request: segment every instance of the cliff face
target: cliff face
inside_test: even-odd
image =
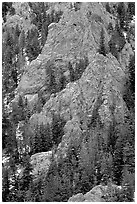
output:
[[[100,34],[102,27],[105,33],[105,37],[106,45],[109,40],[109,36],[107,32],[107,27],[110,22],[114,25],[114,21],[110,17],[109,13],[106,12],[104,8],[101,4],[92,3],[92,4],[83,3],[81,6],[81,9],[76,12],[68,8],[64,13],[59,23],[55,23],[49,28],[47,40],[42,52],[36,60],[32,61],[28,68],[27,66],[26,72],[23,76],[20,82],[18,89],[19,93],[23,92],[23,94],[33,94],[38,92],[44,86],[45,88],[47,82],[46,69],[52,64],[55,68],[56,76],[60,77],[61,72],[65,73],[68,69],[68,64],[70,61],[73,66],[77,63],[82,59],[86,57],[92,61],[92,55],[97,52],[99,48],[100,40]]]
[[[125,105],[122,99],[122,84],[124,77],[124,72],[116,59],[110,54],[105,57],[97,53],[100,45],[100,37],[101,29],[104,28],[105,42],[106,48],[110,37],[107,32],[107,27],[110,22],[114,24],[111,16],[107,13],[102,4],[96,3],[83,3],[80,10],[76,12],[69,9],[65,11],[59,23],[54,23],[49,30],[48,38],[42,52],[37,59],[31,62],[21,79],[18,89],[18,93],[26,96],[30,104],[30,109],[38,109],[34,106],[38,104],[38,96],[45,99],[44,104],[39,114],[37,113],[31,116],[30,121],[31,126],[42,123],[44,124],[52,122],[52,113],[56,114],[57,112],[66,123],[64,130],[65,133],[62,139],[59,150],[63,151],[62,144],[68,144],[72,140],[78,142],[87,129],[87,128],[92,129],[93,123],[98,120],[102,127],[99,131],[103,132],[107,132],[114,119],[119,123],[123,121],[124,117]],[[54,92],[51,97],[51,92],[49,89],[51,88],[49,80],[48,69],[53,70],[55,77]],[[60,82],[62,75],[65,77],[65,86],[63,90],[59,90]],[[69,67],[69,62],[74,72],[74,78],[72,83],[71,81],[71,71]],[[95,124],[94,129],[96,128],[97,124]],[[107,139],[107,133],[105,135]]]
[[[79,10],[74,11],[74,9],[66,8],[59,22],[49,26],[48,37],[41,54],[33,61],[27,67],[22,77],[18,87],[18,94],[28,99],[28,105],[31,115],[29,122],[29,126],[28,143],[31,147],[33,143],[37,125],[44,125],[45,129],[52,126],[54,122],[54,116],[58,116],[63,122],[63,131],[62,136],[56,144],[56,150],[53,155],[55,161],[59,164],[61,160],[67,157],[69,153],[70,146],[78,150],[77,156],[80,162],[81,167],[89,168],[92,172],[95,167],[96,154],[101,151],[103,155],[108,155],[109,147],[114,148],[113,140],[114,140],[112,133],[114,129],[120,132],[125,120],[128,110],[123,98],[123,89],[125,77],[124,54],[122,56],[123,63],[115,58],[109,51],[108,41],[112,38],[108,31],[108,26],[110,22],[114,28],[115,20],[112,15],[107,12],[102,3],[82,3]],[[100,42],[100,35],[103,28],[104,34],[104,45],[107,53],[106,56],[99,54]],[[18,100],[18,95],[12,106],[18,110],[16,104]],[[99,149],[101,145],[103,148]]]
[[[124,120],[124,115],[126,108],[125,104],[123,101],[121,93],[122,91],[122,82],[124,75],[123,71],[115,60],[111,55],[106,58],[98,54],[94,56],[93,61],[92,61],[88,66],[80,79],[73,83],[68,83],[66,88],[60,92],[56,94],[56,96],[50,98],[44,106],[42,110],[39,114],[35,114],[31,117],[30,122],[32,126],[37,122],[38,124],[42,123],[46,124],[51,122],[53,113],[55,114],[59,113],[61,118],[66,122],[64,129],[65,134],[62,139],[62,144],[66,145],[70,143],[71,140],[77,144],[81,142],[82,135],[85,136],[88,129],[91,130],[93,126],[94,128],[98,127],[98,123],[100,123],[100,131],[105,131],[105,137],[107,133],[114,119],[115,119],[118,124]],[[62,145],[60,147],[61,151],[63,151]]]

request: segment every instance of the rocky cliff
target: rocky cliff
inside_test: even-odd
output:
[[[43,125],[45,130],[48,128],[53,130],[54,120],[56,116],[63,122],[58,124],[58,128],[62,127],[62,132],[60,137],[54,135],[54,142],[47,151],[51,150],[53,153],[52,158],[58,166],[65,159],[69,157],[71,147],[75,150],[77,159],[80,167],[85,169],[92,174],[97,170],[98,162],[108,157],[113,159],[116,141],[120,139],[125,123],[126,118],[129,113],[129,111],[123,97],[126,74],[126,69],[130,56],[133,56],[133,50],[128,42],[123,44],[123,49],[118,54],[121,58],[112,55],[109,44],[112,39],[112,35],[109,31],[108,27],[111,23],[113,30],[116,24],[115,16],[106,11],[106,6],[102,3],[86,3],[82,2],[77,9],[65,4],[65,9],[59,22],[49,26],[47,40],[41,54],[26,67],[17,89],[17,95],[13,102],[13,109],[18,112],[17,106],[19,95],[23,98],[27,98],[27,106],[30,112],[30,118],[28,124],[28,143],[31,150],[35,138],[37,126]],[[101,33],[103,29],[103,40],[105,52],[104,55],[99,52],[101,40]],[[45,167],[45,174],[48,171],[49,165]],[[88,200],[83,196],[81,201]],[[79,173],[74,172],[73,178]],[[76,184],[76,181],[73,181],[73,188]],[[48,132],[43,136],[49,137]],[[114,133],[118,132],[117,139]],[[93,200],[94,201],[103,201],[99,199]],[[31,159],[34,160],[34,154]],[[108,167],[110,161],[108,161]],[[93,199],[87,199],[90,201]]]

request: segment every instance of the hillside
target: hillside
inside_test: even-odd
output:
[[[133,201],[135,189],[135,163],[134,159],[135,127],[135,121],[134,117],[135,111],[135,25],[134,21],[135,3],[100,3],[94,2],[46,3],[42,2],[34,3],[14,3],[3,3],[3,48],[2,52],[3,56],[3,136],[3,201],[42,202],[62,202],[66,201],[73,202],[79,201],[84,202]]]

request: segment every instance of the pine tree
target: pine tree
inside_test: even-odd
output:
[[[133,200],[135,189],[135,174],[130,173],[128,170],[128,166],[126,165],[125,164],[122,172],[122,182],[123,190],[120,196],[120,201],[129,202],[133,202]]]
[[[130,87],[133,93],[135,93],[135,55],[132,57],[131,58],[129,62],[128,69],[129,69],[129,73],[130,77],[129,75],[130,85],[131,83]]]
[[[51,90],[51,93],[55,93],[56,91],[56,80],[55,75],[53,69],[51,69],[50,76],[50,81],[49,86]]]
[[[61,119],[59,115],[57,115],[53,114],[52,129],[52,135],[53,141],[57,146],[61,141],[62,137],[64,133],[63,128],[65,124],[65,120],[64,122],[63,119]]]
[[[131,57],[129,62],[128,69],[128,74],[125,84],[125,88],[123,96],[124,99],[128,108],[130,109],[134,109],[135,107],[135,56]]]
[[[46,125],[46,128],[42,123],[40,126],[40,140],[41,142],[40,147],[40,151],[46,152],[50,150],[53,144],[52,139],[52,134],[51,129],[49,124]]]
[[[2,5],[2,17],[5,23],[6,21],[6,16],[8,12],[11,13],[12,13],[13,9],[12,4],[14,3],[10,2],[3,2]],[[13,13],[14,15],[14,12]]]
[[[17,170],[17,166],[18,162],[16,158],[16,152],[13,148],[13,152],[14,153],[10,154],[9,163],[9,174],[10,188],[9,197],[9,201],[18,201],[17,197],[18,185],[17,175],[16,174]]]
[[[76,11],[80,10],[81,4],[81,2],[74,2],[74,6],[75,10]]]
[[[106,11],[110,13],[111,13],[109,3],[108,1],[106,4]]]
[[[124,2],[120,2],[118,5],[117,11],[118,15],[118,17],[120,20],[120,28],[123,29],[124,29],[125,23],[125,19],[126,11]]]
[[[113,168],[114,166],[113,171],[113,180],[117,183],[115,184],[120,185],[122,180],[122,172],[124,163],[123,160],[123,150],[122,146],[121,141],[117,141],[117,144],[116,145],[114,154],[113,159]]]
[[[29,61],[31,61],[35,59],[36,59],[36,58],[39,54],[41,50],[40,48],[40,44],[38,39],[39,35],[38,30],[33,28],[32,29],[28,31],[28,33],[26,45],[26,50],[25,48],[28,57],[29,59]]]
[[[21,178],[18,178],[18,188],[17,195],[18,201],[20,201],[24,202],[29,200],[30,202],[32,192],[31,191],[33,183],[33,177],[32,172],[33,168],[30,162],[30,157],[29,155],[25,153],[23,156],[22,165],[23,170],[23,174]]]
[[[40,131],[38,123],[35,129],[35,135],[32,137],[34,137],[33,142],[31,149],[32,149],[32,154],[35,154],[42,151],[40,150],[41,148],[41,142]]]
[[[43,22],[41,32],[41,37],[42,35],[41,39],[41,43],[43,47],[47,39],[48,31],[48,26],[47,22]]]
[[[22,180],[23,181],[22,184],[21,189],[26,189],[27,188],[28,189],[32,181],[32,177],[33,179],[32,174],[32,170],[33,170],[32,166],[30,162],[30,158],[29,155],[25,154],[27,155],[24,155],[23,162],[23,164],[22,164],[24,168]]]
[[[108,26],[108,33],[111,34],[112,34],[113,31],[113,27],[111,21]]]
[[[2,172],[2,200],[3,202],[7,202],[9,198],[10,188],[9,190],[10,186],[9,179],[9,174],[8,169],[3,167]]]
[[[66,79],[64,75],[62,73],[62,77],[61,75],[59,82],[60,84],[59,91],[60,91],[64,89],[66,85]]]
[[[55,68],[53,64],[49,61],[47,64],[46,75],[47,73],[47,84],[48,88],[47,88],[50,93],[56,93],[57,88],[56,85],[57,87],[55,73]]]
[[[70,80],[71,82],[75,81],[75,73],[71,63],[69,61],[68,67],[70,74]]]
[[[106,48],[105,41],[104,30],[102,27],[100,39],[100,44],[99,53],[105,56],[106,56],[107,53]]]

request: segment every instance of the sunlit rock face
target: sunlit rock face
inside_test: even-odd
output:
[[[88,165],[90,160],[91,169],[94,165],[92,161],[95,156],[95,149],[98,150],[98,137],[106,144],[109,142],[111,129],[114,125],[118,129],[124,122],[124,118],[127,111],[127,108],[122,96],[123,88],[123,83],[125,76],[125,69],[117,59],[109,53],[109,48],[108,43],[112,37],[108,33],[107,28],[110,22],[114,28],[115,26],[115,21],[101,3],[85,3],[83,2],[77,12],[65,6],[65,10],[59,22],[50,26],[46,43],[40,55],[30,63],[22,77],[18,87],[18,93],[28,98],[28,104],[32,113],[32,114],[29,120],[29,128],[28,141],[32,143],[35,133],[37,125],[43,124],[46,130],[47,125],[52,126],[54,114],[58,114],[63,121],[65,121],[63,129],[64,133],[55,153],[54,157],[58,163],[60,158],[64,158],[68,155],[68,150],[71,144],[80,149],[79,159],[80,159],[83,166]],[[99,54],[98,52],[100,45],[100,36],[102,28],[104,31],[104,39],[107,52],[106,56]],[[49,75],[54,75],[54,88],[52,85]],[[73,81],[71,75],[70,64],[74,72]],[[61,86],[61,80],[64,76],[64,86]],[[46,168],[43,163],[38,168]],[[125,51],[124,50],[121,59],[123,61]],[[39,103],[40,108],[35,108],[38,103]],[[53,73],[49,73],[52,69]]]
[[[111,185],[111,189],[107,186],[100,185],[96,186],[90,190],[90,191],[83,195],[82,193],[77,194],[75,195],[70,198],[69,198],[68,202],[105,202],[105,199],[104,199],[107,194],[107,193],[111,193],[111,194],[115,192],[117,189],[118,191],[118,186],[117,186],[113,184]]]
[[[26,70],[26,71],[22,77],[20,82],[18,88],[19,93],[23,92],[25,94],[33,94],[38,92],[41,88],[47,84],[46,70],[49,65],[48,61],[50,60],[56,68],[57,76],[60,71],[64,72],[68,70],[67,64],[70,62],[74,64],[81,59],[88,55],[88,53],[96,53],[99,47],[100,41],[100,33],[103,26],[105,34],[105,41],[108,42],[109,40],[109,36],[107,33],[107,26],[110,22],[114,25],[114,20],[110,18],[109,12],[108,14],[102,5],[98,3],[82,3],[80,10],[76,12],[68,8],[65,11],[59,23],[54,24],[49,31],[47,40],[42,52],[37,58],[37,59],[32,61]]]
[[[117,124],[122,123],[126,109],[125,103],[122,98],[122,81],[124,77],[124,72],[115,58],[110,55],[107,56],[107,58],[101,55],[95,55],[93,60],[88,66],[79,80],[73,83],[69,83],[66,88],[56,95],[56,97],[50,98],[44,106],[42,111],[38,114],[32,116],[30,120],[32,130],[36,123],[42,124],[52,123],[52,112],[59,113],[62,118],[67,122],[64,128],[64,135],[61,143],[58,149],[58,153],[61,152],[65,156],[64,152],[72,141],[77,145],[81,143],[81,138],[85,136],[85,132],[88,128],[91,132],[97,128],[104,136],[107,141],[107,133],[114,119],[117,121]],[[91,133],[91,138],[93,137],[94,133]],[[98,128],[98,124],[100,124],[100,128]],[[95,123],[98,119],[99,121]]]
[[[47,174],[49,167],[51,163],[52,151],[48,151],[50,152],[43,152],[37,153],[31,156],[31,164],[33,168],[32,174],[34,177],[34,179],[36,179],[40,176],[44,175],[45,176]]]

